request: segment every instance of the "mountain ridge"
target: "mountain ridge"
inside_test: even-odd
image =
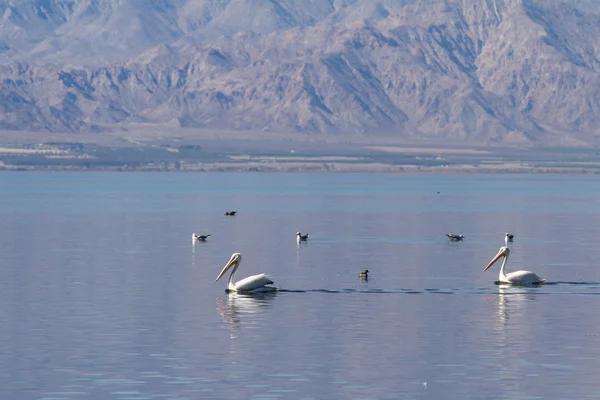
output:
[[[0,129],[69,132],[95,132],[124,129],[129,125],[142,123],[169,129],[184,128],[238,130],[253,135],[261,131],[338,134],[389,135],[409,141],[491,144],[596,145],[600,134],[600,80],[599,70],[600,8],[592,2],[561,0],[487,0],[483,2],[394,0],[369,1],[363,0],[252,0],[156,1],[153,8],[145,9],[146,1],[87,0],[80,2],[35,0],[27,2],[0,1],[0,33],[12,43],[1,43],[0,60]],[[93,20],[112,21],[134,43],[123,52],[109,34],[101,48],[115,48],[114,55],[84,63],[62,44],[75,32],[89,32],[76,24],[87,11]],[[35,5],[46,14],[48,23],[28,38],[31,45],[18,52],[13,44],[22,42],[22,36],[8,35],[18,13],[29,25],[35,18],[16,3]],[[81,36],[76,47],[94,47],[100,31]],[[52,53],[52,43],[58,47],[60,58],[44,56]],[[138,15],[128,25],[121,21],[131,14]],[[54,32],[54,42],[42,38],[46,32]]]

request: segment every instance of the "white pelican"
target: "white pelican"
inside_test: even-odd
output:
[[[504,257],[499,274],[499,283],[503,284],[524,285],[540,284],[546,281],[538,276],[538,275],[530,271],[521,270],[505,274],[505,267],[511,250],[507,246],[502,246],[496,255],[488,264],[483,271],[484,272],[488,269],[502,257]]]
[[[368,279],[369,270],[367,269],[364,271],[359,273],[359,278],[364,279]]]
[[[507,233],[505,235],[505,246],[509,246],[508,245],[509,242],[513,242],[514,236],[513,234]]]
[[[206,234],[198,235],[194,233],[193,232],[193,237],[192,235],[193,240],[203,241],[204,242],[210,236],[211,236],[210,234]]]
[[[234,283],[235,274],[241,262],[241,253],[233,253],[230,259],[216,278],[217,283],[225,273],[233,266],[234,266],[229,278],[227,291],[232,292],[259,292],[276,291],[278,288],[271,286],[266,286],[274,283],[267,275],[263,274],[253,275]]]
[[[303,241],[307,241],[309,236],[309,234],[306,234],[302,235],[301,232],[297,232],[297,241],[299,242]]]
[[[445,235],[452,241],[461,241],[465,238],[463,235],[459,234],[450,233]]]

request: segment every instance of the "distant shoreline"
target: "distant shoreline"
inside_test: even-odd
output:
[[[325,174],[364,173],[369,174],[386,173],[409,174],[444,175],[457,174],[511,174],[520,175],[527,174],[596,175],[600,174],[600,169],[585,169],[577,167],[546,167],[524,166],[520,167],[496,165],[492,168],[486,167],[477,167],[470,165],[455,165],[451,167],[429,167],[409,165],[363,164],[331,163],[324,165],[313,165],[309,164],[295,165],[280,164],[265,166],[257,166],[253,164],[226,164],[196,165],[192,167],[175,168],[167,166],[162,167],[156,166],[131,167],[125,166],[99,167],[88,167],[67,165],[59,166],[46,166],[8,165],[0,164],[0,172],[40,172],[44,171],[53,172],[157,172],[180,173],[320,173]]]
[[[439,143],[404,143],[392,137],[286,136],[282,138],[264,134],[256,137],[229,137],[209,132],[186,132],[185,136],[171,137],[162,132],[130,133],[127,138],[116,133],[99,135],[47,134],[40,135],[0,132],[0,171],[102,171],[229,172],[300,173],[381,173],[468,174],[565,174],[594,175],[600,173],[600,149],[585,147],[573,148],[496,145],[474,145],[470,147]]]

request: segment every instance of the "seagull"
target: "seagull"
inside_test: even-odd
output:
[[[306,234],[302,235],[301,232],[297,232],[297,241],[299,242],[303,241],[307,241],[309,236],[309,234]]]
[[[359,278],[364,279],[368,279],[368,276],[369,270],[368,269],[364,270],[365,271],[359,273]]]
[[[459,234],[450,233],[445,235],[452,241],[461,241],[465,238],[463,235]]]
[[[210,236],[211,236],[210,234],[206,234],[198,235],[194,233],[193,234],[192,236],[193,240],[203,241],[202,242],[206,241],[206,239]]]
[[[505,235],[505,244],[507,247],[509,242],[513,242],[514,236],[513,234],[507,233]]]
[[[226,211],[224,214],[224,215],[229,216],[233,216],[238,212],[236,211]]]

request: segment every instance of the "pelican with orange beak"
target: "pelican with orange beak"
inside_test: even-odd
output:
[[[505,267],[511,250],[506,246],[502,246],[499,250],[495,257],[488,264],[483,271],[484,272],[487,270],[501,258],[503,257],[503,261],[500,270],[498,283],[502,284],[523,285],[533,285],[545,283],[545,279],[540,278],[538,275],[530,271],[518,270],[520,271],[511,272],[507,274],[505,272]]]
[[[241,253],[233,253],[230,259],[216,278],[217,283],[227,271],[232,268],[228,283],[227,292],[243,292],[247,293],[262,292],[270,292],[278,290],[275,286],[267,286],[274,283],[267,275],[263,274],[253,275],[236,282],[234,280],[235,274],[241,263]]]

